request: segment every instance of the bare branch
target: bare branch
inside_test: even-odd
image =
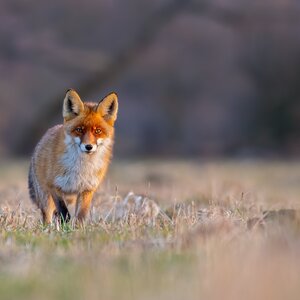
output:
[[[100,90],[109,84],[124,72],[136,59],[152,42],[163,27],[167,24],[183,9],[188,6],[191,0],[174,0],[169,2],[155,13],[147,20],[139,33],[130,45],[121,50],[106,66],[90,76],[90,77],[76,85],[76,89],[84,96],[91,93],[96,90]],[[61,109],[63,95],[62,94],[64,91],[56,97],[53,97],[54,100],[46,102],[49,103],[39,115],[28,127],[24,129],[25,134],[21,135],[27,138],[16,141],[17,145],[13,148],[18,149],[19,154],[30,153],[32,146],[46,129],[48,121],[53,119]]]

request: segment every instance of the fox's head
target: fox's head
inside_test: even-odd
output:
[[[95,152],[100,148],[109,146],[112,142],[114,134],[114,124],[117,118],[118,106],[118,101],[116,93],[111,93],[105,97],[98,103],[82,102],[77,92],[71,89],[67,91],[65,98],[64,97],[63,110],[64,126],[66,137],[66,143],[76,144],[82,152],[90,154]]]

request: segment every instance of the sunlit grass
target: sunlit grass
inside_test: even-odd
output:
[[[300,163],[226,162],[222,163],[172,162],[152,162],[118,162],[113,165],[108,179],[96,197],[89,222],[83,226],[77,224],[54,221],[51,225],[45,226],[41,223],[39,211],[29,202],[26,185],[26,163],[13,162],[9,173],[10,163],[2,164],[0,190],[0,299],[215,299],[297,299],[300,292],[300,216],[299,211],[300,187]],[[147,196],[158,204],[161,212],[151,222],[143,215],[132,211],[119,218],[114,217],[114,207],[130,190]]]

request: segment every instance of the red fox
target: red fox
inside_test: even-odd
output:
[[[53,127],[47,131],[35,148],[31,161],[29,171],[28,182],[30,197],[35,204],[39,207],[42,213],[43,221],[46,224],[51,223],[54,213],[66,221],[70,220],[70,214],[67,207],[68,204],[76,204],[75,209],[75,217],[80,221],[84,221],[88,213],[94,193],[105,176],[111,157],[114,138],[114,124],[117,118],[118,106],[118,99],[116,94],[112,93],[103,98],[99,103],[87,103],[82,102],[77,92],[71,89],[67,91],[63,103],[63,116],[64,120],[63,124]]]

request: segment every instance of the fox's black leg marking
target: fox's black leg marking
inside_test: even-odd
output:
[[[71,216],[66,205],[64,201],[61,197],[56,196],[54,197],[53,197],[56,207],[56,214],[62,221],[67,222],[70,220]]]

